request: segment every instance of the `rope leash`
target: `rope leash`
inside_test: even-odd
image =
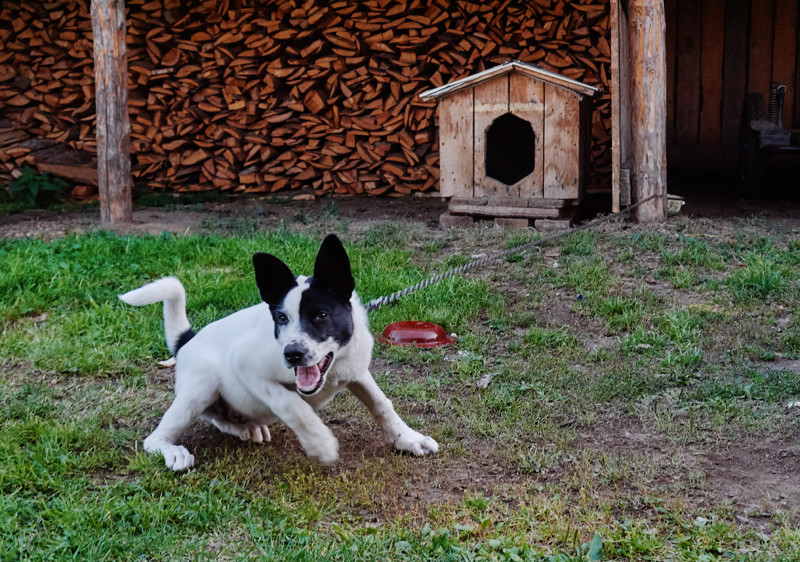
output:
[[[490,262],[500,260],[516,254],[522,253],[558,238],[593,228],[603,223],[624,215],[648,201],[659,196],[653,195],[618,212],[598,218],[576,228],[553,232],[538,239],[507,250],[495,252],[462,265],[458,266],[420,282],[410,287],[396,292],[389,295],[376,298],[370,301],[365,306],[368,313],[385,305],[391,304],[403,297],[434,284],[467,271],[484,265]]]

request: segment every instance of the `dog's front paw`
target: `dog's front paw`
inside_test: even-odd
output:
[[[439,449],[438,443],[432,438],[410,429],[397,435],[395,441],[395,448],[418,456],[422,456],[426,454],[437,453]]]
[[[194,457],[185,447],[162,442],[159,443],[149,438],[144,441],[144,450],[150,453],[161,453],[167,467],[174,471],[186,471],[194,465]]]
[[[330,465],[335,463],[338,459],[338,442],[331,432],[329,435],[322,438],[318,437],[314,439],[308,440],[302,444],[307,456],[323,465]]]
[[[174,471],[185,471],[191,468],[194,464],[194,457],[184,446],[173,445],[173,446],[162,448],[161,452],[164,457],[166,466]]]

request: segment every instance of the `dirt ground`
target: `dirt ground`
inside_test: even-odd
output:
[[[797,476],[800,463],[800,434],[771,435],[766,438],[748,438],[733,445],[671,448],[670,444],[662,443],[636,420],[632,418],[584,429],[577,427],[579,447],[614,454],[640,453],[664,468],[663,473],[656,476],[666,482],[677,477],[669,469],[676,455],[683,461],[679,465],[702,473],[705,483],[703,491],[693,498],[690,493],[684,500],[698,506],[729,500],[740,524],[763,530],[769,525],[769,517],[759,519],[759,513],[789,512],[794,519],[800,518],[800,480]],[[241,217],[256,218],[275,225],[303,214],[311,221],[335,208],[336,216],[363,223],[386,220],[415,222],[431,229],[439,229],[439,215],[447,209],[446,200],[429,197],[401,198],[347,198],[304,200],[244,199],[226,203],[209,203],[171,208],[136,208],[132,224],[114,226],[112,230],[124,234],[192,233],[200,230],[205,221]],[[459,462],[457,466],[436,466],[425,480],[430,487],[416,492],[418,496],[403,499],[408,503],[459,500],[466,488],[491,494],[520,479],[513,467],[496,464],[478,454]],[[67,212],[33,211],[0,217],[0,238],[40,237],[46,240],[100,228],[97,208]],[[800,228],[800,212],[794,200],[743,201],[701,193],[687,202],[682,214],[719,221],[723,228],[730,228],[726,221],[732,217],[754,216],[783,221]],[[342,462],[336,470],[357,470],[367,456],[378,457],[387,453],[381,436],[376,435],[366,444],[359,422],[351,427],[349,421],[336,429],[342,440]],[[587,348],[608,346],[612,339],[604,336],[597,326],[583,328]],[[569,310],[552,311],[556,323],[573,327],[585,321]],[[213,446],[219,438],[217,434],[200,428],[188,440]],[[274,444],[288,451],[297,447],[295,440],[278,432]],[[800,372],[800,362],[794,362],[786,368]],[[169,385],[166,379],[155,384]]]
[[[336,215],[358,222],[382,220],[411,221],[433,228],[439,228],[439,216],[447,210],[447,201],[438,197],[328,197],[309,199],[286,196],[235,199],[230,201],[160,207],[134,207],[134,223],[111,226],[110,230],[123,234],[158,234],[162,232],[195,233],[206,221],[239,217],[258,218],[266,223],[290,220],[301,214],[311,219],[335,211]],[[670,192],[685,198],[685,202],[681,215],[700,218],[760,217],[769,220],[779,220],[800,227],[800,181],[790,178],[779,183],[779,188],[756,200],[746,200],[739,197],[731,177],[704,176],[695,172],[670,175]],[[64,211],[34,210],[0,217],[0,238],[40,237],[50,239],[63,236],[68,233],[99,229],[99,211],[95,207],[84,210]],[[609,212],[608,195],[588,196],[585,206],[588,215]]]
[[[242,198],[223,203],[217,202],[169,207],[134,207],[133,223],[114,225],[107,229],[122,234],[158,234],[162,232],[189,234],[197,232],[203,224],[216,219],[253,218],[277,224],[282,220],[292,220],[300,215],[306,216],[311,220],[335,209],[337,216],[357,221],[393,220],[418,222],[433,228],[438,227],[439,216],[447,209],[447,203],[443,199],[434,197],[319,198],[311,200],[286,198]],[[34,210],[0,217],[0,238],[10,238],[41,237],[47,240],[63,236],[72,232],[83,232],[100,228],[99,211],[94,209],[67,211]]]
[[[782,220],[794,225],[800,225],[800,163],[796,159],[784,162],[774,162],[767,179],[768,187],[760,199],[744,199],[739,197],[736,174],[712,173],[690,170],[679,172],[670,172],[668,180],[670,193],[684,197],[686,203],[682,211],[683,215],[699,218],[762,217],[768,220]]]

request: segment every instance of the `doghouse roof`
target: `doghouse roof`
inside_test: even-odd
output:
[[[421,93],[420,97],[426,101],[441,98],[463,89],[473,87],[479,84],[511,72],[517,72],[526,76],[572,91],[581,96],[593,96],[600,90],[597,88],[544,69],[532,64],[514,60],[504,63],[467,77]]]

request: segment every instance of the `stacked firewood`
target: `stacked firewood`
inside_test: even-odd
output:
[[[429,192],[436,189],[439,175],[435,102],[422,102],[418,93],[512,59],[530,62],[605,90],[594,102],[591,189],[604,189],[610,182],[609,13],[607,0],[432,0],[127,0],[131,150],[134,180],[152,188],[195,191],[208,189],[261,192],[310,187],[318,194]],[[89,0],[6,0],[0,8],[0,112],[33,139],[46,139],[74,150],[94,151],[93,59]],[[36,155],[15,143],[0,147],[0,170],[12,170]]]

